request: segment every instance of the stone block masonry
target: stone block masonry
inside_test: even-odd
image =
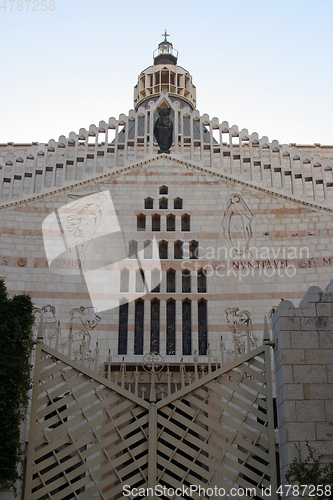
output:
[[[333,430],[330,425],[333,421],[333,317],[332,309],[333,302],[333,279],[324,292],[318,286],[311,286],[297,308],[289,300],[282,300],[272,318],[273,334],[275,345],[276,391],[279,434],[280,466],[282,483],[286,483],[285,476],[291,463],[296,455],[297,450],[295,445],[300,446],[303,458],[307,456],[306,442],[319,454],[323,454],[323,462],[331,460],[330,455],[333,451],[333,438],[329,435]]]

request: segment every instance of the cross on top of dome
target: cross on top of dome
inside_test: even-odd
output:
[[[168,34],[166,28],[165,31],[162,35],[165,39],[159,43],[158,48],[154,52],[153,57],[154,55],[154,65],[161,64],[168,64],[177,65],[178,51],[174,49],[172,43],[167,40],[170,35]]]
[[[167,31],[166,28],[164,34],[160,35],[163,36],[164,36],[164,41],[167,41],[167,37],[171,36],[168,34],[167,35]]]

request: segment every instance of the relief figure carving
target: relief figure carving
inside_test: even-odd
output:
[[[249,246],[252,235],[251,222],[253,218],[253,215],[249,208],[243,199],[240,194],[232,194],[228,200],[222,223],[223,231],[225,238],[226,238],[231,249],[231,257],[238,257],[246,255],[252,257]]]

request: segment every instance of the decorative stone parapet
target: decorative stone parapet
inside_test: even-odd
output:
[[[329,424],[333,419],[333,279],[324,292],[317,286],[311,286],[297,308],[289,300],[282,300],[272,318],[273,332],[275,345],[276,394],[278,419],[280,458],[281,480],[285,484],[285,475],[297,452],[296,445],[300,446],[303,458],[308,455],[306,441],[319,454],[323,454],[323,461],[329,461],[329,456],[333,451],[333,438],[329,436],[333,429]]]

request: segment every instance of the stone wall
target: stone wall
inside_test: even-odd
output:
[[[273,334],[275,345],[276,390],[279,434],[281,481],[285,483],[285,475],[297,452],[295,444],[300,446],[303,458],[307,456],[306,441],[318,453],[323,455],[323,461],[329,461],[329,454],[333,452],[333,438],[327,435],[333,431],[329,423],[333,421],[333,279],[324,292],[317,286],[311,286],[297,308],[289,300],[282,300],[272,318]]]
[[[161,355],[166,356],[166,302],[171,299],[176,300],[177,354],[169,361],[178,363],[182,354],[182,302],[188,297],[192,302],[192,350],[198,350],[198,301],[207,300],[208,337],[214,356],[220,356],[220,339],[222,335],[227,349],[233,349],[231,333],[226,318],[226,309],[236,312],[249,311],[253,333],[261,338],[263,327],[263,317],[276,307],[282,297],[293,301],[297,304],[312,283],[323,287],[333,264],[332,247],[333,221],[331,213],[274,195],[191,168],[183,162],[161,157],[124,171],[86,182],[1,208],[0,213],[0,276],[4,277],[10,295],[24,292],[29,293],[38,309],[49,305],[56,308],[56,317],[61,323],[62,340],[68,338],[72,309],[92,306],[84,278],[79,274],[70,273],[70,264],[76,264],[76,255],[73,262],[63,258],[55,263],[64,267],[56,273],[48,269],[44,247],[42,231],[43,222],[51,213],[78,198],[106,190],[110,192],[126,242],[137,240],[139,252],[144,251],[144,241],[154,239],[167,242],[169,250],[168,259],[162,259],[162,282],[159,294],[147,294],[145,299],[144,352],[149,352],[150,327],[150,301],[157,297],[161,304]],[[99,349],[107,354],[110,348],[113,361],[119,363],[123,359],[118,354],[119,311],[114,310],[101,312],[102,319],[92,333],[92,340],[89,349],[95,349],[95,341],[99,341]],[[233,219],[229,205],[238,206],[241,222],[245,219],[250,229],[243,236],[248,238],[249,252],[231,257],[230,241],[238,241],[240,235],[232,233],[229,222]],[[141,362],[141,356],[134,355],[135,309],[133,300],[129,305],[127,362]],[[204,267],[208,270],[206,293],[197,293],[197,270]],[[181,279],[184,268],[191,270],[192,286],[191,293],[183,293]],[[172,268],[176,275],[176,293],[166,293],[166,273]],[[169,209],[159,209],[159,187],[168,186]],[[197,241],[200,245],[198,259],[188,259],[185,253],[191,241]],[[174,242],[181,240],[184,244],[184,259],[174,259]],[[166,218],[170,213],[176,216],[175,231],[166,231]],[[181,231],[181,217],[185,213],[191,217],[190,231]],[[161,231],[152,231],[152,217],[155,213],[161,216]],[[146,230],[137,231],[137,217],[140,213],[146,215]],[[144,201],[148,196],[154,200],[154,209],[145,209]],[[174,200],[177,196],[183,200],[183,209],[174,210]],[[49,335],[55,332],[56,322],[46,324]]]

